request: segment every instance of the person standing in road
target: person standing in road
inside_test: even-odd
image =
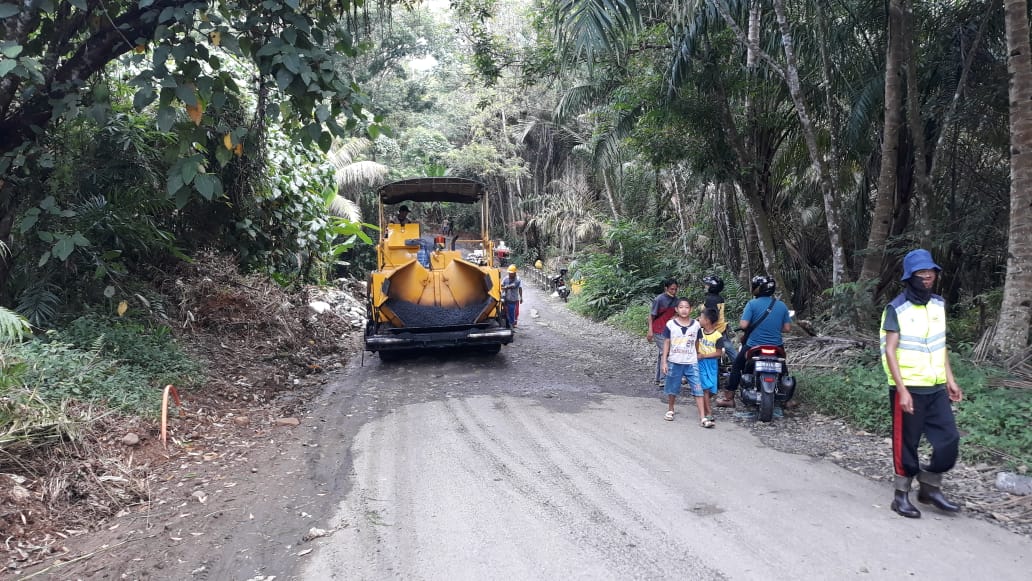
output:
[[[759,345],[783,346],[783,333],[791,331],[791,320],[789,310],[785,304],[773,296],[776,290],[776,283],[774,279],[765,275],[757,275],[751,279],[751,288],[754,298],[747,303],[738,326],[747,333],[742,346],[733,363],[726,391],[715,402],[716,407],[735,407],[735,393],[739,385],[749,349]]]
[[[662,387],[665,375],[662,371],[662,357],[665,341],[662,335],[666,324],[674,315],[677,298],[678,284],[674,278],[668,278],[663,281],[664,292],[660,294],[653,300],[648,318],[647,340],[655,343],[657,350],[656,372],[654,380],[657,386]]]
[[[698,320],[702,328],[698,352],[700,381],[703,390],[708,394],[716,394],[718,390],[718,362],[725,352],[722,346],[723,335],[717,328],[717,322],[719,318],[718,310],[711,308],[705,308]],[[712,414],[707,413],[707,418]]]
[[[716,330],[720,332],[722,336],[722,342],[721,346],[731,359],[736,358],[737,352],[729,336],[726,331],[727,325],[725,315],[725,298],[720,294],[724,288],[724,282],[719,276],[713,275],[708,275],[703,278],[705,289],[704,303],[703,309],[715,309],[718,314],[718,318],[715,324]]]
[[[517,269],[516,265],[510,265],[507,270],[508,274],[501,282],[502,298],[505,303],[507,318],[511,328],[517,328],[519,308],[519,304],[523,303],[523,294],[522,281],[517,275]]]
[[[721,334],[721,341],[719,345],[723,353],[727,355],[731,361],[735,361],[738,352],[730,335],[727,331],[727,325],[725,317],[725,298],[720,294],[724,288],[724,281],[718,276],[711,274],[704,277],[702,281],[705,287],[704,309],[715,309],[719,316],[715,323],[716,330]],[[712,363],[718,374],[722,356]],[[723,399],[727,399],[726,393]]]
[[[910,502],[909,493],[914,477],[920,483],[918,501],[951,513],[960,511],[960,506],[948,500],[941,491],[943,475],[953,468],[958,457],[960,436],[956,425],[951,403],[961,401],[963,394],[953,375],[946,345],[946,312],[944,298],[931,292],[941,269],[927,250],[917,249],[908,253],[903,260],[904,291],[886,306],[882,316],[880,338],[883,367],[888,379],[892,429],[892,444],[895,475],[895,492],[891,507],[897,514],[909,518],[919,518],[922,513]],[[923,468],[919,465],[918,446],[923,433],[933,448],[929,463]]]
[[[710,416],[708,395],[704,392],[700,383],[698,360],[699,341],[702,334],[700,323],[691,318],[692,305],[689,299],[681,298],[676,300],[675,315],[666,324],[662,333],[664,344],[661,360],[662,371],[665,376],[664,392],[667,398],[668,410],[663,418],[668,421],[673,421],[676,396],[680,393],[683,379],[689,392],[695,397],[700,419],[700,425],[705,428],[711,428],[715,426]]]

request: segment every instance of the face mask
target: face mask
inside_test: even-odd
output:
[[[932,292],[931,288],[925,288],[923,281],[919,277],[913,276],[906,281],[905,293],[907,300],[913,304],[918,305],[925,305],[930,300]]]

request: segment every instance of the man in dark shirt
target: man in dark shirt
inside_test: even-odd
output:
[[[674,316],[677,299],[678,285],[677,281],[671,277],[663,281],[664,291],[653,300],[648,319],[647,340],[655,343],[658,349],[655,378],[656,386],[662,387],[664,376],[661,365],[663,348],[665,340],[662,335],[667,322]]]
[[[398,223],[402,225],[406,225],[412,222],[408,218],[410,211],[406,205],[401,205],[398,211]]]

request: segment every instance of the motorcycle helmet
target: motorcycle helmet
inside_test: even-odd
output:
[[[708,292],[715,293],[720,293],[724,288],[724,283],[721,278],[715,275],[706,275],[702,280],[703,283],[709,287]]]
[[[751,288],[752,292],[755,296],[762,297],[766,296],[768,297],[773,295],[776,289],[776,281],[772,278],[765,275],[756,275],[751,280]]]

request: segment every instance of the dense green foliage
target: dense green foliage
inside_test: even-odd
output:
[[[204,247],[238,253],[242,267],[275,273],[286,281],[322,278],[341,253],[367,234],[328,215],[337,175],[326,156],[338,138],[383,133],[377,116],[351,76],[365,29],[353,26],[354,6],[346,0],[315,5],[288,0],[241,2],[174,0],[83,2],[30,2],[22,11],[0,3],[0,27],[4,32],[0,64],[5,79],[0,89],[0,237],[13,251],[0,265],[0,297],[40,327],[86,305],[131,297],[140,290],[137,282]],[[389,15],[389,5],[379,4],[376,10]]]
[[[644,333],[647,307],[655,296],[663,291],[662,281],[671,277],[679,283],[679,295],[688,297],[696,307],[701,306],[705,293],[705,288],[701,281],[704,276],[714,274],[725,280],[724,296],[726,313],[731,317],[740,312],[751,297],[748,292],[730,273],[718,266],[708,265],[671,251],[670,241],[662,238],[662,232],[645,230],[633,223],[625,222],[611,226],[604,237],[605,251],[589,253],[583,260],[577,261],[571,274],[573,279],[581,278],[586,282],[572,307],[591,318],[614,320],[618,326],[636,333]]]
[[[899,165],[887,248],[878,280],[855,282],[864,259],[880,167],[886,19],[883,3],[830,4],[814,2],[788,3],[785,15],[801,83],[798,97],[789,90],[783,34],[771,4],[716,0],[679,5],[622,0],[611,3],[572,0],[555,4],[542,3],[535,47],[527,51],[527,81],[552,112],[527,111],[522,153],[535,177],[521,191],[549,191],[547,206],[569,209],[562,220],[538,220],[538,229],[523,233],[536,253],[569,259],[570,248],[607,252],[604,229],[628,220],[668,241],[666,253],[727,270],[743,283],[759,271],[775,275],[786,300],[808,317],[852,318],[864,330],[872,322],[863,316],[892,292],[901,254],[918,244],[931,248],[946,271],[940,291],[952,305],[968,304],[976,297],[986,297],[983,314],[990,321],[996,314],[1007,241],[1008,188],[1006,69],[1002,14],[988,2],[914,5],[914,53],[919,117],[907,121],[925,134],[924,158],[916,162],[915,146],[906,126],[899,140]],[[839,230],[845,253],[844,278],[833,282],[833,225]],[[748,65],[745,35],[750,26],[750,7],[756,7],[758,42]],[[931,193],[918,192],[915,177],[919,164],[931,176]],[[637,272],[648,287],[649,264],[624,263],[621,272]],[[534,196],[524,196],[524,207],[545,215]],[[821,183],[816,160],[824,160],[828,181]],[[839,297],[853,283],[857,292]],[[600,218],[607,226],[588,227]]]
[[[200,366],[179,348],[167,327],[122,320],[117,321],[94,317],[84,317],[75,320],[62,331],[52,331],[39,338],[3,347],[0,383],[6,396],[31,392],[40,403],[56,409],[69,399],[100,404],[123,412],[147,416],[158,414],[162,387],[169,383],[182,385],[200,378]]]

